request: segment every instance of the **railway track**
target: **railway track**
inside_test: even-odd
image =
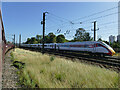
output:
[[[107,68],[111,67],[109,68],[114,67],[116,70],[117,68],[118,73],[120,70],[120,58],[116,57],[107,57],[109,56],[105,57],[101,57],[95,56],[94,57],[87,54],[79,53],[68,52],[62,51],[58,52],[58,51],[49,50],[45,50],[44,54],[45,53],[53,55],[55,55],[63,57],[65,57],[73,59],[78,59],[83,61],[92,62],[102,65],[104,65],[104,67],[109,67]],[[29,50],[41,52],[41,50],[40,50],[36,49],[38,50],[34,49],[28,49],[27,47],[27,50]]]
[[[66,53],[61,52],[63,53],[56,52],[58,53],[55,52],[55,55],[59,55],[67,57],[74,58],[81,59],[89,61],[103,63],[104,64],[108,64],[112,66],[115,66],[120,67],[120,58],[109,58],[111,57],[108,58],[104,57],[106,58],[96,57],[90,57],[89,55],[85,55],[75,54],[64,52]],[[51,53],[54,54],[54,52]],[[50,53],[50,52],[49,51],[49,53]]]

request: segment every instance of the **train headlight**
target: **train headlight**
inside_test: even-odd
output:
[[[110,50],[112,53],[112,57],[115,53],[115,51],[111,49]]]

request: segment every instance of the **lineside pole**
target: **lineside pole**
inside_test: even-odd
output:
[[[21,33],[19,36],[19,48],[21,45]]]
[[[96,21],[94,21],[94,41],[96,41]]]
[[[44,49],[45,37],[45,13],[43,13],[43,37],[42,48],[42,52],[44,55]]]
[[[97,30],[96,27],[96,21],[92,22],[94,23],[94,30],[91,31],[94,31],[94,41],[96,41],[96,31],[100,29],[98,28]]]
[[[15,50],[15,33],[14,35],[14,52]]]
[[[45,14],[49,12],[44,12],[43,15],[43,21],[41,21],[41,24],[43,24],[43,34],[42,47],[42,53],[43,55],[45,51],[44,50],[45,37]]]

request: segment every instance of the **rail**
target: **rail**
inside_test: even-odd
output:
[[[87,62],[86,61],[91,63],[98,64],[100,64],[98,65],[109,69],[110,68],[111,68],[116,71],[119,72],[120,70],[120,58],[116,57],[111,57],[109,56],[105,57],[91,56],[88,54],[80,53],[76,53],[74,52],[73,54],[73,52],[59,51],[46,49],[45,52],[45,53],[54,55],[62,57],[64,57],[72,59],[73,62],[75,60],[73,59],[78,59],[83,62]],[[38,49],[28,48],[24,48],[22,49],[27,49],[28,50],[41,52],[42,51]]]

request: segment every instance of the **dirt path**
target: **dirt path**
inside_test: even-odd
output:
[[[6,54],[5,59],[3,62],[2,71],[2,88],[20,88],[20,85],[16,84],[18,83],[18,78],[17,73],[16,75],[17,69],[14,67],[10,65],[12,65],[11,56],[10,55],[11,51],[10,51]]]

